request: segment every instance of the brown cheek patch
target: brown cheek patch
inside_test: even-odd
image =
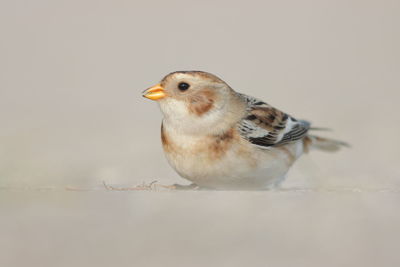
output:
[[[189,112],[198,115],[196,116],[201,116],[207,112],[213,107],[214,103],[215,94],[213,92],[209,91],[205,91],[189,98]]]

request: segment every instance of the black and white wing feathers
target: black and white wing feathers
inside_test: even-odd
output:
[[[303,120],[298,120],[258,99],[242,94],[239,95],[247,102],[247,115],[238,123],[238,128],[243,138],[256,145],[263,147],[268,147],[277,146],[297,141],[303,138],[307,133],[310,128],[310,123]]]

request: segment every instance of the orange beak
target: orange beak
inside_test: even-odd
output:
[[[166,97],[165,91],[163,87],[159,84],[154,85],[156,86],[151,87],[143,92],[143,97],[145,97],[152,100],[158,100],[163,98]]]

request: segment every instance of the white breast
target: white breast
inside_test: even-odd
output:
[[[215,140],[206,136],[182,134],[172,129],[175,129],[164,124],[164,134],[168,144],[163,146],[168,161],[173,168],[183,177],[201,186],[219,189],[264,189],[282,181],[290,167],[294,162],[303,152],[303,145],[301,140],[295,143],[275,148],[263,149],[255,146],[243,139],[236,132],[233,138],[229,143],[220,143],[221,147],[215,147]]]

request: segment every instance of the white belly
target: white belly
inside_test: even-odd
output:
[[[295,143],[275,148],[264,149],[256,146],[241,138],[229,143],[226,148],[219,153],[215,154],[209,139],[202,137],[172,135],[166,132],[169,144],[173,144],[173,146],[164,144],[164,150],[168,161],[173,168],[184,178],[193,182],[200,186],[221,189],[255,190],[266,189],[282,181],[291,166],[294,162],[303,152],[303,143],[301,140]]]

